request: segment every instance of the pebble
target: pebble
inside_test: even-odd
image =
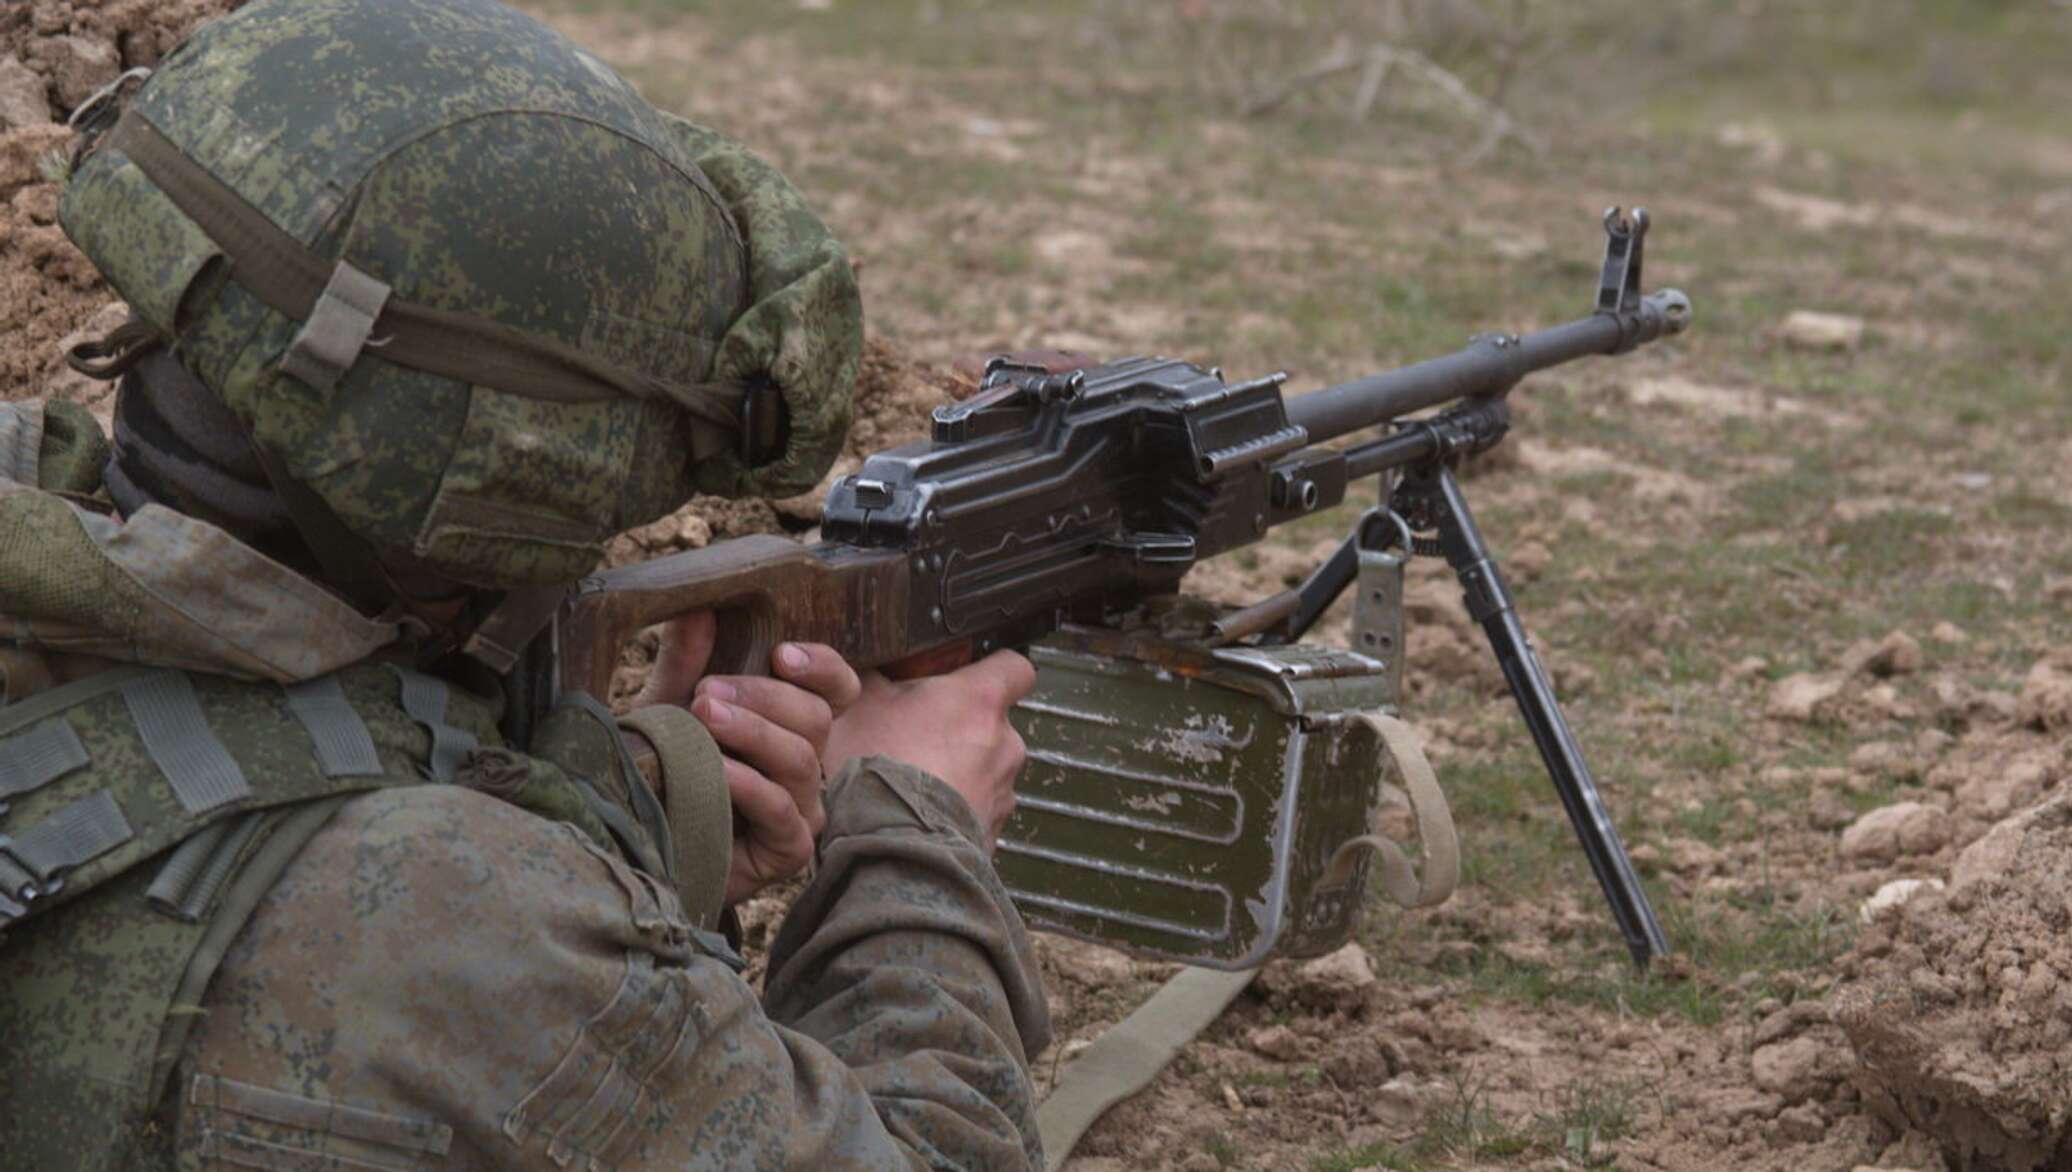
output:
[[[1852,352],[1860,346],[1865,328],[1865,321],[1858,316],[1796,309],[1788,315],[1780,328],[1780,335],[1787,345],[1804,350],[1822,352]]]
[[[1842,676],[1807,673],[1797,673],[1778,680],[1771,688],[1766,705],[1766,713],[1773,718],[1801,722],[1809,722],[1824,714],[1843,690]]]
[[[1264,1056],[1277,1061],[1291,1062],[1300,1059],[1307,1048],[1302,1037],[1285,1025],[1274,1025],[1253,1030],[1247,1036],[1247,1044],[1255,1051]]]
[[[1890,881],[1880,886],[1874,894],[1859,907],[1859,920],[1868,925],[1881,915],[1899,908],[1923,891],[1942,891],[1946,885],[1939,879],[1902,878]]]
[[[1846,674],[1869,674],[1882,677],[1910,674],[1921,669],[1925,661],[1919,642],[1905,632],[1894,631],[1877,641],[1865,640],[1852,645],[1842,656],[1841,667]]]

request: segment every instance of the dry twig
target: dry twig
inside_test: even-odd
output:
[[[1255,116],[1276,109],[1299,93],[1332,78],[1359,70],[1360,79],[1350,111],[1353,117],[1364,120],[1379,97],[1383,85],[1393,72],[1414,78],[1439,93],[1482,127],[1482,135],[1463,157],[1471,163],[1485,158],[1506,140],[1515,141],[1536,156],[1545,154],[1546,145],[1539,135],[1518,123],[1499,105],[1475,93],[1460,77],[1418,52],[1381,42],[1358,47],[1344,37],[1313,65],[1291,77],[1254,95],[1243,107],[1244,115]]]

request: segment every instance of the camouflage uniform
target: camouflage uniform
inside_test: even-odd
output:
[[[435,650],[402,612],[352,606],[211,516],[209,500],[151,497],[116,516],[96,499],[108,445],[82,409],[0,404],[0,988],[0,1168],[1010,1167],[1040,1164],[1026,1062],[1049,1029],[1026,938],[964,802],[938,780],[887,759],[853,762],[831,783],[815,872],[774,945],[763,1006],[739,977],[732,948],[696,918],[658,801],[594,702],[557,707],[515,753],[499,729],[503,698],[485,672],[427,675]],[[67,228],[123,292],[147,330],[231,409],[260,455],[396,574],[493,591],[562,582],[592,565],[604,535],[665,511],[691,490],[790,492],[818,480],[845,426],[860,329],[847,259],[774,170],[717,135],[654,115],[603,65],[485,0],[270,0],[210,27],[168,60],[131,109],[167,146],[243,192],[288,243],[422,308],[463,316],[622,394],[562,398],[370,349],[339,351],[313,324],[341,306],[322,299],[298,317],[264,294],[253,256],[202,230],[120,126],[78,164],[63,208]],[[790,409],[790,443],[774,460],[754,466],[686,413],[756,378],[773,382]],[[575,220],[566,237],[498,239],[543,205]]]

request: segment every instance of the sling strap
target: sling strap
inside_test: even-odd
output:
[[[1430,907],[1447,900],[1456,888],[1459,875],[1458,840],[1447,803],[1423,748],[1421,737],[1411,725],[1395,717],[1379,712],[1360,714],[1378,736],[1404,782],[1418,827],[1418,838],[1426,863],[1420,876],[1400,844],[1374,832],[1349,839],[1336,849],[1317,885],[1320,889],[1341,886],[1351,879],[1360,851],[1373,850],[1381,861],[1380,885],[1392,901],[1405,908]]]
[[[1110,1107],[1144,1088],[1252,982],[1260,970],[1255,968],[1228,972],[1189,966],[1169,980],[1135,1011],[1102,1034],[1064,1073],[1035,1113],[1047,1172],[1054,1172],[1062,1166],[1085,1131]]]
[[[653,745],[659,765],[677,887],[687,913],[700,928],[710,929],[719,922],[732,848],[732,807],[725,781],[722,755],[708,730],[687,710],[673,705],[651,705],[634,710],[619,718],[619,724],[644,736]]]
[[[1183,969],[1126,1018],[1105,1032],[1065,1071],[1036,1112],[1047,1172],[1059,1170],[1085,1131],[1110,1107],[1144,1088],[1249,985],[1259,972],[1258,968],[1227,972],[1194,967]],[[1381,858],[1380,884],[1392,901],[1406,908],[1428,907],[1446,900],[1457,886],[1459,868],[1458,843],[1445,798],[1413,726],[1385,713],[1373,712],[1359,716],[1372,728],[1403,779],[1416,818],[1425,864],[1421,877],[1399,843],[1373,832],[1349,839],[1334,852],[1317,884],[1320,889],[1343,885],[1352,879],[1361,851],[1372,850]]]
[[[563,403],[589,403],[625,398],[671,401],[713,431],[730,436],[740,431],[743,388],[712,384],[674,383],[608,363],[560,342],[539,337],[482,316],[424,306],[391,296],[387,286],[341,261],[327,261],[276,224],[185,153],[132,107],[124,110],[105,142],[128,157],[231,261],[234,280],[275,311],[304,323],[283,366],[286,373],[325,390],[370,346],[389,363],[528,398]]]

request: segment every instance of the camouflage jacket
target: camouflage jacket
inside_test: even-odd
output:
[[[7,705],[0,708],[0,866],[60,807],[114,806],[80,828],[120,827],[123,839],[65,874],[72,887],[0,938],[0,1168],[67,1167],[454,1168],[1039,1167],[1027,1057],[1046,1043],[1048,1020],[1025,933],[983,850],[971,811],[939,780],[882,758],[852,763],[832,782],[816,870],[773,945],[764,1002],[737,976],[737,957],[686,915],[611,757],[570,743],[549,762],[500,748],[493,700],[363,658],[386,634],[329,609],[322,591],[179,514],[106,518],[59,494],[90,489],[99,429],[70,408],[0,404],[0,610],[7,620]],[[192,738],[169,749],[142,696],[185,694],[246,791],[216,800],[225,814],[185,838],[157,833],[193,804]],[[310,696],[353,711],[370,764],[342,780]],[[196,555],[218,576],[221,614],[175,588],[197,574]],[[270,646],[285,630],[309,636],[304,659]]]

